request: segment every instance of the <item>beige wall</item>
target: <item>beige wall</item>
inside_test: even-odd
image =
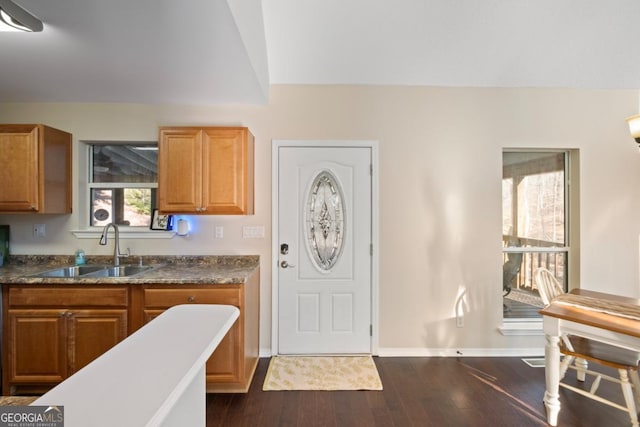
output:
[[[168,240],[123,240],[122,247],[130,247],[134,254],[260,254],[262,262],[261,348],[270,350],[271,322],[271,139],[355,139],[379,141],[380,200],[379,343],[382,354],[455,354],[455,350],[493,354],[543,347],[542,337],[505,337],[496,330],[501,321],[501,150],[505,147],[546,147],[579,149],[580,155],[581,278],[583,287],[639,297],[639,268],[640,154],[627,131],[624,118],[638,111],[638,94],[634,91],[593,91],[554,89],[496,89],[324,86],[273,86],[269,106],[206,106],[91,104],[0,104],[0,122],[40,122],[72,132],[75,140],[154,140],[159,125],[247,125],[256,136],[256,214],[248,217],[190,217],[198,231],[188,239],[178,237]],[[79,227],[77,212],[82,208],[75,204],[72,216],[0,216],[0,223],[11,223],[13,253],[70,254],[80,246],[90,255],[111,253],[94,240],[78,239],[68,231]],[[242,239],[242,225],[265,225],[266,239]],[[455,303],[464,293],[465,327],[457,328],[453,316]],[[31,223],[47,223],[47,237],[40,241],[31,237]],[[214,239],[214,226],[225,226],[225,239]]]

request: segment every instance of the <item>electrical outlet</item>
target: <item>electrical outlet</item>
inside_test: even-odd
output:
[[[265,236],[265,227],[263,226],[243,226],[243,238],[247,239],[254,238],[264,238]]]
[[[460,328],[460,327],[464,327],[464,317],[462,315],[458,315],[456,318],[456,326]]]
[[[218,239],[222,239],[224,236],[224,227],[222,226],[216,226],[215,229],[215,238]]]
[[[33,227],[33,233],[34,237],[36,237],[41,238],[46,236],[46,231],[45,224],[34,224]]]

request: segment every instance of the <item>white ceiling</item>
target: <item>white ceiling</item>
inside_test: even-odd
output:
[[[565,87],[607,89],[640,89],[640,0],[204,0],[14,0],[46,23],[43,33],[0,33],[0,102],[119,102],[187,104],[263,104],[268,102],[269,84],[356,84],[503,87]]]

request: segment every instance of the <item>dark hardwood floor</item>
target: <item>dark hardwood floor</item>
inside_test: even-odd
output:
[[[435,426],[508,426],[519,427],[547,425],[546,414],[542,400],[544,392],[544,368],[529,367],[519,358],[374,358],[383,384],[384,391],[262,391],[262,386],[270,359],[261,359],[249,392],[245,394],[209,394],[207,398],[207,427],[224,426]],[[631,425],[627,415],[621,411],[560,388],[561,409],[558,427],[610,427]],[[603,382],[600,388],[604,395],[623,401],[618,385]],[[569,372],[567,376],[575,381],[575,372]],[[615,372],[605,368],[605,372],[615,376]]]

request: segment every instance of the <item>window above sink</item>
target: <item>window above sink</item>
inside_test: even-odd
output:
[[[153,209],[157,207],[157,178],[158,150],[157,143],[101,143],[93,142],[88,145],[89,168],[88,181],[90,209],[89,226],[103,226],[109,223],[115,223],[120,226],[141,227],[148,228],[151,222],[151,214]]]
[[[157,206],[157,141],[82,140],[78,146],[79,184],[78,198],[79,208],[79,229],[71,232],[78,238],[92,239],[100,237],[104,225],[112,222],[118,224],[123,238],[145,239],[150,238],[172,238],[176,232],[150,230],[151,214]]]

